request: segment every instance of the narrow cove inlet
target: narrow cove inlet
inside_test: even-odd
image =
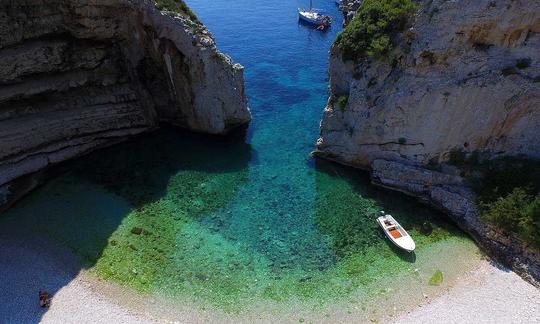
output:
[[[225,137],[197,134],[166,127],[154,132],[142,134],[124,143],[97,151],[57,168],[57,175],[14,205],[0,217],[0,235],[10,232],[21,236],[44,238],[72,251],[80,260],[81,273],[99,282],[112,297],[127,305],[134,295],[153,302],[147,311],[157,313],[160,306],[195,313],[203,320],[270,320],[278,314],[284,321],[313,322],[344,320],[369,321],[404,312],[426,299],[442,293],[479,264],[482,256],[474,242],[441,214],[404,195],[371,186],[368,173],[311,157],[319,132],[319,125],[328,90],[328,52],[342,24],[342,15],[333,1],[318,1],[314,5],[334,17],[332,27],[323,32],[297,22],[297,8],[307,5],[306,1],[222,0],[189,0],[188,4],[213,35],[220,49],[245,67],[246,88],[252,120],[248,130]],[[375,221],[381,210],[393,215],[416,241],[416,253],[399,251],[385,237]],[[381,309],[376,303],[387,301],[388,307]],[[62,287],[44,288],[53,293]]]

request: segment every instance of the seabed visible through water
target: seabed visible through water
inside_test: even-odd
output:
[[[246,67],[247,90],[254,119],[247,133],[225,138],[198,135],[168,128],[138,137],[126,143],[91,154],[67,165],[66,170],[17,204],[0,219],[0,227],[11,222],[32,235],[46,236],[68,247],[80,257],[89,274],[152,298],[156,297],[229,316],[269,312],[300,321],[316,318],[345,318],[352,315],[379,316],[375,301],[386,300],[393,305],[415,302],[425,294],[436,294],[479,260],[479,252],[474,243],[441,215],[407,197],[372,187],[366,173],[325,161],[315,160],[309,156],[318,135],[318,125],[327,95],[327,52],[342,22],[333,1],[317,4],[335,17],[333,29],[324,34],[297,23],[296,10],[302,3],[281,1],[271,2],[259,0],[215,1],[192,0],[188,2],[214,35],[221,49]],[[391,213],[412,234],[418,247],[415,255],[398,251],[384,238],[375,221],[380,209]],[[430,286],[428,282],[436,270],[441,270],[445,278],[440,286]],[[273,24],[259,21],[257,12],[280,18]]]
[[[439,288],[427,284],[436,270],[441,270],[449,280],[471,265],[479,252],[472,242],[440,215],[402,195],[373,188],[364,173],[327,162],[304,159],[295,179],[279,170],[254,175],[249,167],[258,154],[251,146],[235,138],[213,138],[166,129],[90,155],[69,165],[67,171],[33,193],[7,212],[3,222],[14,222],[26,231],[47,236],[70,248],[83,259],[84,268],[97,277],[110,280],[144,294],[164,297],[237,315],[263,305],[277,311],[281,307],[330,312],[336,306],[368,309],[370,302],[378,298],[417,297],[428,291],[431,296]],[[409,231],[417,243],[416,254],[399,251],[387,241],[374,220],[381,209],[393,214]]]

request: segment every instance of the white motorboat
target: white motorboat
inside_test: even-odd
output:
[[[412,238],[402,226],[390,215],[384,215],[384,214],[376,219],[390,241],[401,249],[411,252],[415,250],[415,243]]]
[[[310,0],[310,9],[298,9],[299,19],[306,22],[318,26],[321,30],[331,25],[332,19],[329,15],[324,15],[312,8],[312,0]]]

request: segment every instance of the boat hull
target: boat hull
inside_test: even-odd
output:
[[[331,23],[330,17],[322,15],[315,12],[303,10],[299,9],[298,13],[299,19],[310,24],[318,26],[329,26]]]
[[[395,245],[399,248],[404,250],[408,252],[413,252],[415,249],[415,243],[409,234],[403,229],[399,223],[397,223],[392,217],[392,221],[399,227],[398,233],[399,237],[394,236],[391,231],[388,230],[387,226],[385,226],[385,220],[388,219],[384,216],[382,216],[377,219],[377,221],[388,239]]]
[[[317,21],[318,20],[308,18],[302,15],[299,15],[299,19],[305,22],[312,23],[310,24],[317,25],[321,25],[321,22]]]

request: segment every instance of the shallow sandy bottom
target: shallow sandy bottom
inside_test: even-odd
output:
[[[37,238],[23,238],[19,235],[0,236],[0,279],[0,323],[144,323],[161,322],[197,323],[208,322],[298,322],[298,316],[272,316],[272,312],[245,314],[241,319],[217,312],[191,309],[188,305],[169,304],[158,297],[140,296],[96,279],[85,271],[79,271],[77,259],[67,250],[46,240]],[[396,311],[393,306],[389,311],[392,315],[378,320],[381,322],[414,323],[522,323],[540,322],[540,290],[526,282],[514,273],[498,267],[487,261],[481,261],[475,269],[467,271],[464,277],[456,278],[455,283],[439,296],[426,295],[420,306],[416,301]],[[360,322],[366,322],[368,318],[376,321],[375,316],[368,316],[346,312],[333,312],[331,317],[322,315],[305,316],[305,322]],[[38,307],[38,292],[41,288],[55,293],[51,306],[48,310]]]

